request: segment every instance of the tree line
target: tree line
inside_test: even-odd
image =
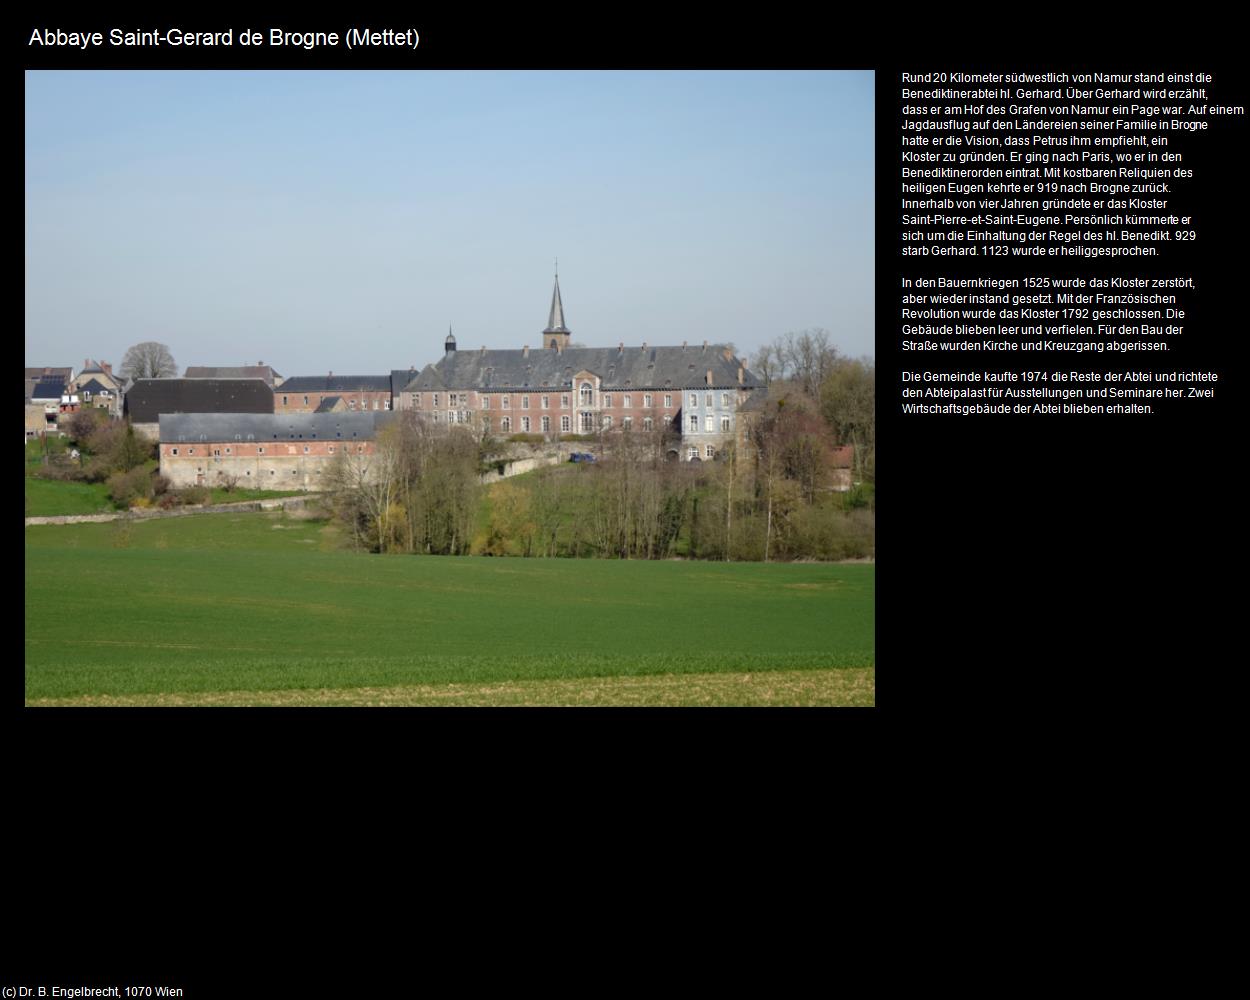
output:
[[[753,369],[769,386],[761,406],[739,413],[736,440],[720,448],[716,460],[690,463],[669,459],[681,441],[675,431],[613,430],[600,435],[597,464],[544,468],[524,476],[484,486],[481,481],[504,445],[463,428],[431,427],[407,410],[380,433],[373,455],[341,454],[327,476],[333,511],[355,545],[375,552],[660,559],[676,557],[730,560],[844,559],[874,554],[875,372],[872,361],[840,356],[823,330],[787,334],[763,349]],[[853,448],[851,468],[845,469],[845,445]]]

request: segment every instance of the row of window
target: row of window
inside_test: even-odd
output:
[[[213,456],[220,458],[223,452],[221,448],[214,448],[212,451]],[[195,447],[190,447],[185,450],[188,457],[195,455]],[[179,456],[179,447],[172,447],[170,452],[172,456]],[[227,457],[232,455],[232,448],[228,446],[224,448],[224,453]],[[258,446],[257,451],[258,456],[266,454],[264,446]],[[328,454],[335,454],[336,449],[334,445],[330,445],[328,449]],[[310,454],[310,446],[306,445],[303,448],[303,454]],[[363,453],[366,447],[362,444],[357,447],[358,453]]]
[[[593,385],[584,382],[580,388],[579,406],[593,406]],[[447,406],[468,406],[468,393],[447,393]],[[512,409],[512,394],[500,394],[498,405],[499,409]],[[621,394],[621,409],[632,409],[634,405],[633,394]],[[430,393],[431,409],[439,409],[441,404],[442,393]],[[491,409],[491,395],[481,393],[480,400],[481,410]],[[654,404],[653,394],[643,394],[642,399],[643,409],[651,409]],[[613,394],[605,392],[602,396],[602,408],[613,407]],[[520,395],[520,409],[531,409],[531,395]],[[413,393],[412,399],[414,408],[423,408],[423,393]],[[704,395],[704,407],[709,408],[714,406],[714,393],[707,391]],[[731,393],[721,393],[721,408],[728,409],[731,404]],[[540,398],[540,407],[545,410],[551,408],[551,396],[543,394]],[[673,394],[663,394],[663,407],[668,410],[673,407]],[[560,399],[560,408],[567,409],[571,407],[569,394],[561,394]],[[699,393],[690,393],[689,406],[696,409],[699,405]]]
[[[388,399],[378,399],[374,398],[372,410],[391,410],[391,401]],[[360,408],[361,412],[369,410],[368,400],[362,400],[360,404]],[[348,399],[347,403],[350,410],[355,410],[357,401],[354,399]],[[310,406],[310,397],[305,394],[302,398],[304,406]],[[284,407],[288,406],[288,395],[282,395],[282,404]]]
[[[688,423],[687,427],[688,433],[699,433],[699,416],[696,414],[690,414],[688,418]],[[711,415],[704,416],[704,433],[715,433],[715,422],[717,418]],[[720,416],[720,433],[726,433],[730,432],[730,416]]]
[[[709,460],[716,458],[716,449],[712,444],[705,447],[704,457]],[[699,458],[699,447],[693,445],[688,448],[687,454],[687,458],[691,460]]]

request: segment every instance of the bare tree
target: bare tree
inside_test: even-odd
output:
[[[821,408],[825,420],[834,431],[840,443],[854,446],[854,465],[858,480],[869,480],[873,478],[875,450],[875,367],[872,359],[843,359],[839,360],[823,381],[821,387]]]
[[[777,348],[773,345],[765,344],[758,350],[751,370],[761,378],[766,385],[777,379],[784,377],[784,369],[778,354]]]
[[[178,376],[178,367],[167,346],[158,342],[143,342],[130,347],[127,351],[119,369],[121,375],[130,379],[149,378],[170,378]]]

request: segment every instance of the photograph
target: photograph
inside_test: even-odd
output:
[[[24,76],[25,429],[25,707],[835,707],[876,709],[876,75],[871,69],[303,70],[29,69]]]

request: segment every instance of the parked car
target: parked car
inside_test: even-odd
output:
[[[576,463],[593,463],[597,460],[594,455],[590,453],[571,453],[568,461]]]

